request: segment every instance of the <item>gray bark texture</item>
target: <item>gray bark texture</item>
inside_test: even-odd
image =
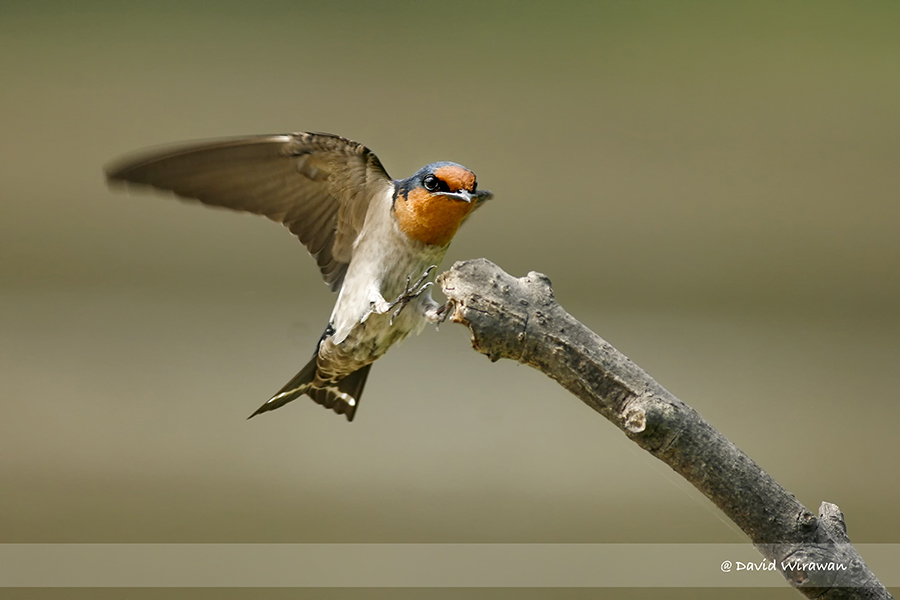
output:
[[[517,279],[484,258],[456,263],[436,280],[449,300],[446,309],[451,321],[466,325],[471,330],[473,347],[494,361],[506,357],[542,371],[622,430],[631,440],[673,469],[703,493],[748,535],[763,557],[774,561],[789,583],[809,598],[892,598],[849,542],[842,514],[837,506],[823,501],[817,517],[691,407],[682,402],[612,346],[565,311],[555,300],[548,277],[535,272]],[[782,562],[826,564],[830,561],[849,567],[845,570],[834,571],[782,568]]]

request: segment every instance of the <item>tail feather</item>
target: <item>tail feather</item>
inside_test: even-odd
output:
[[[332,410],[338,414],[344,414],[349,422],[353,420],[371,365],[367,365],[336,382],[320,387],[313,386],[317,369],[317,357],[314,355],[310,362],[276,394],[254,412],[250,417],[279,408],[304,394],[308,395],[317,403]]]
[[[248,418],[252,418],[259,414],[279,408],[307,392],[311,384],[315,377],[317,366],[316,356],[314,355],[310,361],[282,388],[252,414]]]
[[[338,414],[344,414],[348,421],[352,422],[359,404],[360,398],[368,376],[371,363],[354,372],[332,385],[320,388],[311,388],[307,393],[317,403],[331,409]]]

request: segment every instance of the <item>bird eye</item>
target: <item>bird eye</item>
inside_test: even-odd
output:
[[[440,182],[437,177],[433,175],[429,175],[424,178],[423,183],[425,189],[431,192],[436,191],[439,187]]]

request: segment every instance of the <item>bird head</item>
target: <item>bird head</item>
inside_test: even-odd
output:
[[[493,196],[489,191],[478,190],[475,174],[467,168],[453,162],[437,162],[426,166],[410,177],[396,183],[393,209],[399,228],[410,238],[429,245],[444,246],[450,242],[461,224],[476,207]]]

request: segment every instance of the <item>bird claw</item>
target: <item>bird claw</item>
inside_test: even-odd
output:
[[[439,306],[426,312],[426,318],[430,323],[434,324],[438,331],[440,326],[449,318],[450,314],[449,303],[444,304]]]
[[[411,284],[411,276],[408,276],[404,292],[388,305],[388,311],[396,307],[390,318],[389,324],[393,325],[394,320],[398,317],[407,304],[419,296],[435,283],[429,281],[425,281],[433,270],[436,269],[436,265],[430,265],[416,281],[415,283]]]

